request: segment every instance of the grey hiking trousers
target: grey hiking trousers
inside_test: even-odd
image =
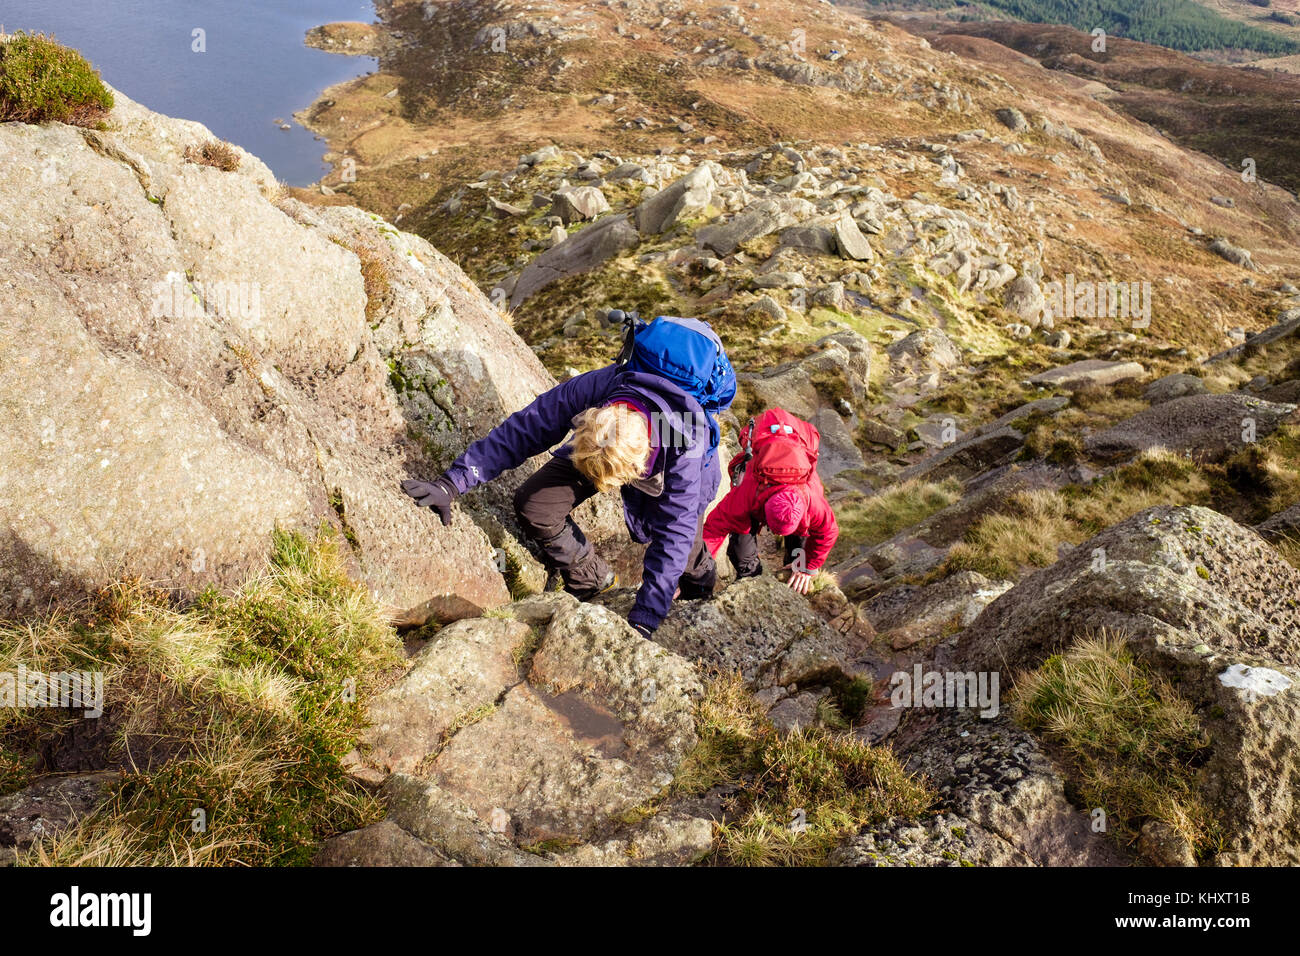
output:
[[[579,595],[602,589],[609,575],[609,566],[597,553],[571,515],[575,508],[597,493],[595,486],[566,457],[552,457],[550,461],[523,483],[514,495],[514,506],[522,531],[540,547],[547,569],[559,571],[569,592]],[[712,595],[716,577],[716,566],[703,544],[703,515],[701,515],[694,543],[684,572],[677,585],[684,599],[708,598]]]

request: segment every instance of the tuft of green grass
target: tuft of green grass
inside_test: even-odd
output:
[[[1110,833],[1123,845],[1133,844],[1146,820],[1162,820],[1200,853],[1208,852],[1216,843],[1215,824],[1194,788],[1195,766],[1209,742],[1191,705],[1178,695],[1170,683],[1135,660],[1121,636],[1101,632],[1048,659],[1038,670],[1017,677],[1012,696],[1012,713],[1025,728],[1042,734],[1063,750],[1084,807],[1105,809]]]
[[[96,72],[80,53],[59,44],[44,34],[19,32],[0,43],[0,122],[15,121],[26,123],[58,122],[87,127],[98,127],[114,104],[113,97]]]
[[[886,488],[873,495],[849,498],[837,504],[837,521],[840,527],[840,541],[845,545],[872,545],[886,540],[905,528],[912,526],[954,503],[961,497],[961,484],[956,478],[948,478],[941,482],[906,481]]]
[[[381,608],[348,576],[337,536],[325,527],[314,540],[300,534],[276,533],[268,567],[231,595],[209,590],[187,607],[177,607],[169,596],[132,584],[119,585],[79,619],[65,615],[0,630],[0,666],[20,662],[39,670],[98,669],[105,673],[107,737],[97,765],[127,769],[102,806],[74,828],[32,849],[20,862],[39,865],[306,865],[324,837],[371,822],[382,815],[376,800],[346,775],[341,760],[353,747],[363,720],[363,703],[378,681],[402,667],[400,644]],[[64,738],[77,718],[13,715],[0,722],[0,747],[39,765],[42,751]]]
[[[674,793],[700,793],[719,785],[738,788],[729,816],[719,825],[712,863],[726,865],[818,865],[841,839],[863,827],[893,816],[912,816],[926,811],[935,796],[925,783],[904,771],[891,750],[871,746],[850,735],[820,728],[780,736],[736,673],[718,673],[708,681],[696,720],[700,742],[679,768]]]

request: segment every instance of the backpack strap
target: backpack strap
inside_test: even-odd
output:
[[[625,366],[632,356],[635,344],[635,337],[639,316],[637,312],[626,312],[615,308],[607,314],[607,322],[612,325],[621,325],[623,332],[623,342],[621,350],[616,360],[616,364]]]
[[[746,427],[740,433],[741,451],[733,459],[729,467],[732,484],[738,484],[743,476],[749,463],[753,457],[752,439],[755,427],[755,420],[750,418]]]

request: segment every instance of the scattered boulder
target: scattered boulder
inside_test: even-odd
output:
[[[559,216],[566,225],[578,221],[593,220],[611,209],[608,201],[600,189],[593,186],[581,186],[563,189],[553,194],[550,215]]]
[[[1256,270],[1252,255],[1249,251],[1232,243],[1224,238],[1216,238],[1209,244],[1209,250],[1231,263],[1245,269]]]
[[[977,430],[940,449],[916,464],[904,469],[900,476],[901,480],[922,479],[935,482],[948,477],[967,479],[1010,461],[1024,444],[1024,435],[1009,426]]]
[[[821,433],[822,443],[817,466],[818,474],[825,480],[842,471],[862,468],[865,462],[850,430],[839,413],[816,388],[813,380],[820,372],[847,378],[848,370],[861,361],[839,343],[830,343],[826,348],[802,360],[777,366],[757,375],[743,374],[738,377],[749,387],[760,407],[784,407],[797,416],[812,422]]]
[[[785,271],[772,271],[754,277],[750,282],[755,289],[777,289],[804,288],[807,284],[806,279],[801,272]]]
[[[714,204],[714,197],[718,184],[714,175],[716,164],[705,163],[640,203],[636,208],[635,215],[638,229],[644,234],[657,234],[665,232],[683,220],[704,214]]]
[[[960,365],[962,358],[960,350],[943,331],[937,328],[925,328],[913,332],[886,348],[891,366],[896,372],[904,374],[923,374],[950,370]]]
[[[995,117],[1006,127],[1014,132],[1025,132],[1031,128],[1027,119],[1019,109],[1011,107],[995,110]]]
[[[761,315],[774,322],[785,322],[787,318],[784,308],[770,295],[764,294],[747,307],[746,314],[756,314]]]
[[[1204,394],[1209,391],[1204,379],[1197,376],[1180,373],[1174,373],[1155,380],[1143,391],[1143,398],[1153,406],[1186,396]]]
[[[1051,309],[1038,284],[1028,276],[1019,275],[1007,287],[1004,296],[1003,306],[1007,311],[1028,324],[1032,329],[1044,323],[1044,317],[1051,317]]]
[[[639,234],[625,213],[605,217],[586,226],[536,257],[521,272],[510,297],[511,309],[516,308],[534,294],[553,282],[593,270],[615,256],[637,246],[640,241]]]
[[[832,256],[836,254],[836,244],[835,235],[832,230],[822,225],[809,224],[792,226],[781,232],[778,250],[789,250],[813,257],[820,256]]]
[[[847,209],[835,221],[834,236],[840,255],[849,259],[868,262],[874,260],[874,253],[867,238],[863,234]]]
[[[1135,362],[1117,362],[1089,359],[1062,366],[1034,375],[1028,380],[1030,384],[1048,387],[1057,387],[1073,391],[1085,388],[1106,386],[1130,379],[1140,378],[1146,374],[1142,364]]]
[[[741,244],[795,224],[815,214],[815,207],[808,200],[794,197],[780,197],[761,200],[753,203],[726,223],[703,227],[697,233],[697,242],[703,247],[712,250],[722,256],[731,255]]]
[[[1281,424],[1295,418],[1296,406],[1275,404],[1235,392],[1224,394],[1202,394],[1173,399],[1145,410],[1103,431],[1087,437],[1084,442],[1085,450],[1090,454],[1105,458],[1125,456],[1156,448],[1161,448],[1207,461],[1217,460],[1248,443],[1267,437]]]
[[[560,160],[562,156],[562,152],[558,146],[552,144],[520,157],[519,164],[526,167],[533,167]]]

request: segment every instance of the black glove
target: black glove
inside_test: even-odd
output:
[[[402,482],[401,487],[404,493],[413,498],[418,506],[427,507],[437,512],[445,526],[452,524],[451,504],[460,494],[450,480],[443,476],[431,482],[408,480]]]

